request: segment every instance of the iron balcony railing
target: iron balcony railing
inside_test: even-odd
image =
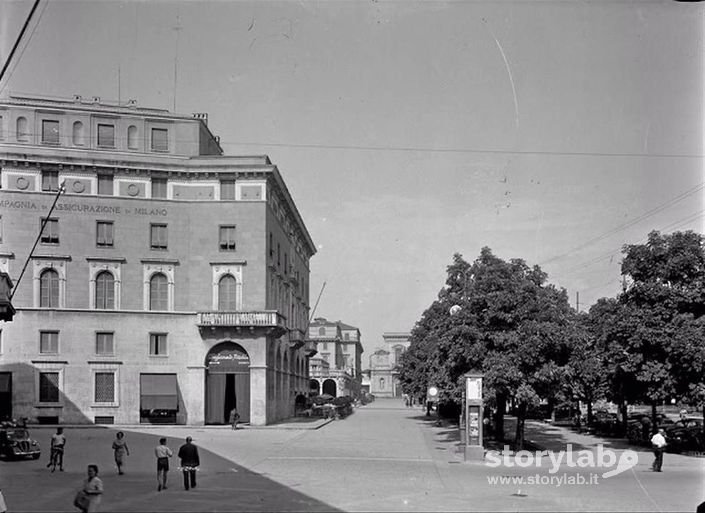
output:
[[[212,311],[208,312],[197,312],[197,323],[198,327],[223,327],[278,328],[285,329],[286,325],[286,319],[276,311]]]

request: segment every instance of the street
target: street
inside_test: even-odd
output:
[[[329,423],[317,429],[246,428],[233,432],[227,427],[135,426],[123,427],[131,453],[123,476],[117,475],[110,447],[117,429],[67,427],[66,471],[52,473],[46,468],[48,441],[54,429],[33,427],[30,434],[42,443],[42,458],[36,461],[0,462],[0,482],[10,511],[74,511],[71,500],[85,477],[86,464],[97,463],[105,488],[101,511],[531,511],[695,511],[696,505],[705,500],[705,458],[666,454],[663,474],[649,471],[653,456],[647,451],[639,451],[639,462],[634,468],[592,485],[570,485],[516,484],[515,480],[535,475],[548,476],[548,468],[494,468],[478,463],[464,463],[455,451],[456,429],[438,426],[418,408],[405,408],[400,400],[376,400],[345,419]],[[158,493],[153,450],[162,435],[175,452],[189,434],[202,452],[197,489],[184,492],[176,458],[172,461],[168,489]],[[551,428],[544,436],[564,444],[565,434]],[[581,470],[562,465],[559,471],[573,477]],[[528,438],[538,434],[540,424],[528,426]],[[489,484],[487,476],[515,481]],[[585,440],[580,448],[590,448]]]

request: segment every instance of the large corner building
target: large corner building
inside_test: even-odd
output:
[[[309,261],[316,249],[278,170],[266,156],[224,157],[218,139],[208,130],[206,114],[180,115],[161,110],[101,102],[99,98],[64,100],[13,96],[0,102],[0,272],[8,273],[14,285],[14,320],[0,324],[0,417],[28,417],[31,423],[170,423],[196,425],[226,423],[230,410],[236,406],[243,421],[259,426],[293,415],[295,396],[309,392],[308,358],[315,353],[315,343],[304,340],[309,306]],[[43,224],[43,232],[31,259],[29,254]]]

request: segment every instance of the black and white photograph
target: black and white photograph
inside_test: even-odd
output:
[[[0,512],[682,512],[705,513],[705,6],[698,1],[655,0],[0,0]]]

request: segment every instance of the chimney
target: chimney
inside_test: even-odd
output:
[[[135,108],[137,104],[137,100],[135,99],[129,99],[127,102],[127,106],[133,108]]]

